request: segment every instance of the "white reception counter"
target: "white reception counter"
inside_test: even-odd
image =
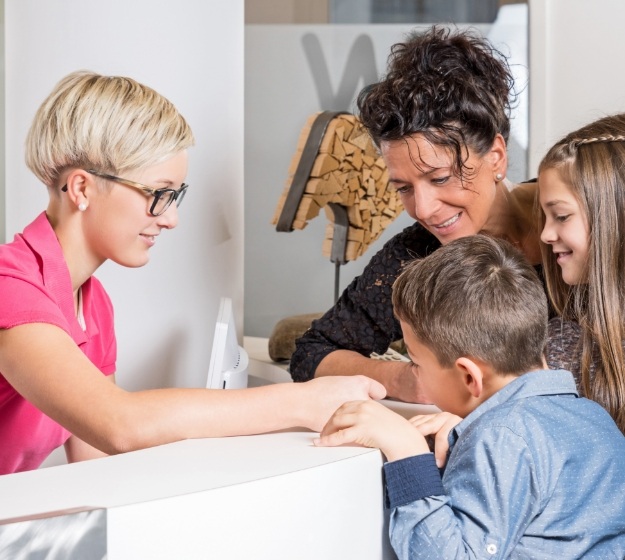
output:
[[[79,532],[90,530],[92,557],[113,560],[148,558],[152,560],[178,558],[329,560],[395,558],[388,541],[383,499],[382,456],[378,450],[352,447],[316,448],[311,445],[314,434],[303,429],[256,436],[191,440],[87,462],[43,468],[36,471],[0,476],[0,559],[28,558],[29,548],[45,542],[44,533],[52,531],[56,548],[61,542],[79,538]],[[251,359],[250,372],[258,382],[289,380],[285,370],[256,357],[256,349],[262,354],[263,339],[245,339]],[[408,415],[433,410],[432,408],[390,403]],[[74,555],[68,551],[40,558],[85,558],[84,549]],[[15,550],[7,548],[12,541],[20,544]],[[85,514],[68,514],[84,509]]]
[[[128,559],[216,558],[223,559],[309,559],[384,558],[387,545],[382,505],[381,454],[376,450],[353,448],[320,449],[311,446],[312,432],[295,431],[248,437],[191,440],[102,459],[0,477],[0,519],[4,520],[83,508],[106,508],[106,555],[107,560]],[[14,524],[0,525],[0,544],[3,530],[8,531]]]

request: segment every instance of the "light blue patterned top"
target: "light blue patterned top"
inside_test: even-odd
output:
[[[451,451],[442,482],[431,453],[385,464],[384,468],[391,511],[390,535],[393,546],[400,559],[454,560],[467,558],[504,559],[606,559],[623,560],[625,556],[625,439],[607,412],[597,403],[578,397],[573,377],[567,370],[546,370],[524,374],[499,391],[465,418],[450,434]]]

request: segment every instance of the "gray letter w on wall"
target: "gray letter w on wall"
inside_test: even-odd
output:
[[[329,70],[321,48],[320,40],[315,34],[309,33],[302,37],[303,48],[309,64],[318,95],[321,110],[338,111],[349,111],[351,103],[361,88],[367,85],[378,81],[378,76],[376,68],[372,39],[367,35],[361,35],[356,38],[349,52],[345,69],[336,94],[333,91]]]

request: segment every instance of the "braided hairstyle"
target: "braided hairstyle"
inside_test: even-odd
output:
[[[386,76],[379,82],[364,88],[358,96],[357,103],[361,120],[377,145],[384,141],[399,140],[420,133],[432,144],[446,148],[452,154],[454,171],[459,177],[463,177],[467,170],[464,165],[468,146],[481,157],[490,150],[497,134],[501,134],[507,143],[510,130],[509,117],[512,103],[516,100],[513,77],[506,58],[482,36],[473,31],[433,26],[425,31],[414,33],[407,40],[392,47]]]
[[[603,405],[613,417],[621,430],[625,433],[625,367],[623,345],[625,338],[625,250],[623,237],[625,233],[625,114],[618,114],[600,119],[567,135],[550,149],[539,166],[539,174],[547,169],[555,169],[577,199],[587,218],[589,228],[588,259],[582,277],[587,280],[577,285],[569,286],[564,283],[554,253],[541,243],[545,278],[549,296],[556,311],[565,319],[578,321],[582,329],[579,353],[582,393]],[[540,215],[544,225],[545,216],[541,211]]]

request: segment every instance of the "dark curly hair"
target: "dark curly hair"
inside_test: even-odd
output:
[[[507,143],[510,129],[509,114],[516,97],[513,77],[506,57],[475,31],[434,26],[425,31],[413,34],[404,42],[395,44],[391,49],[386,76],[379,82],[365,87],[360,93],[357,100],[360,118],[376,144],[386,141],[400,140],[417,133],[421,134],[432,144],[448,148],[454,159],[454,169],[461,178],[466,172],[464,165],[468,147],[481,156],[491,148],[496,135],[501,134]]]

